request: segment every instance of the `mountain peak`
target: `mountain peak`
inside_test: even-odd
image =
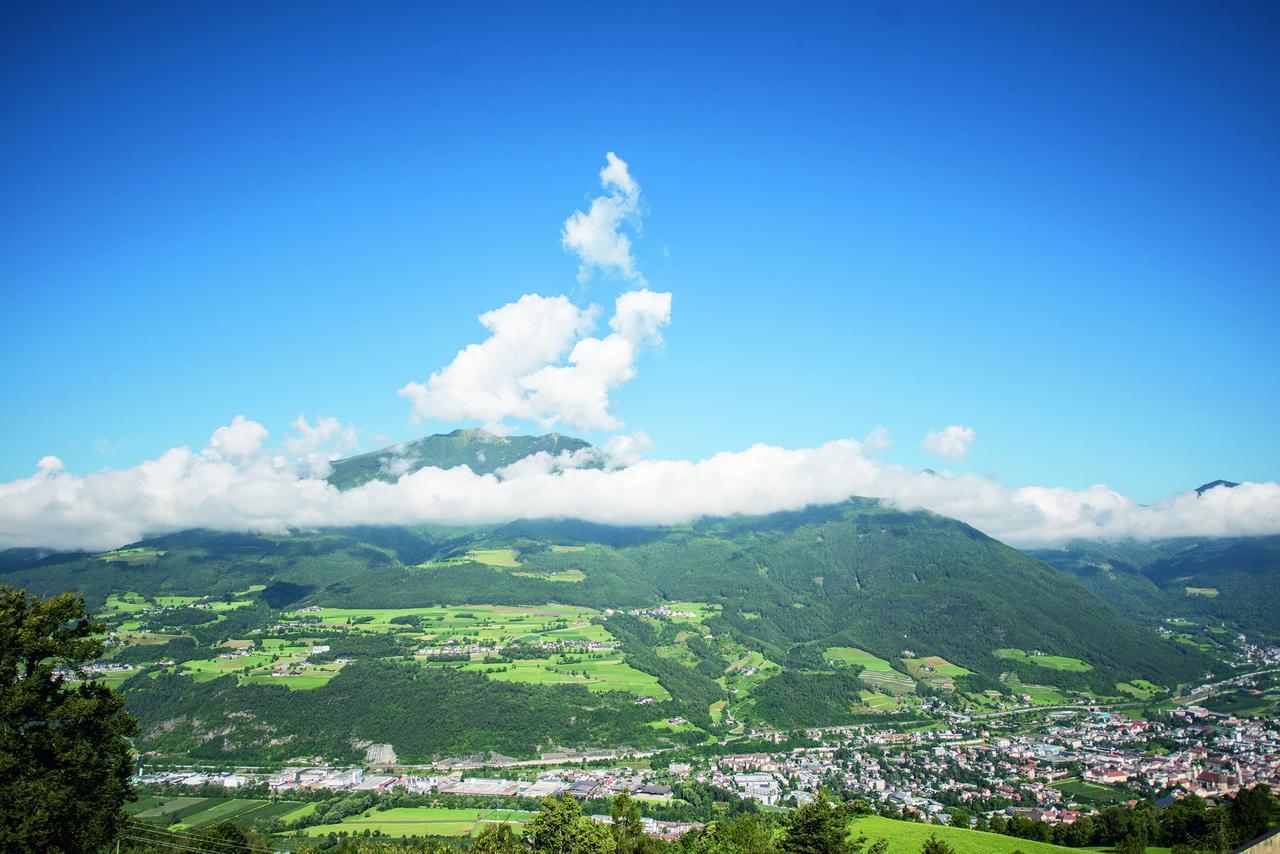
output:
[[[404,475],[426,467],[451,468],[465,465],[477,474],[490,474],[525,457],[542,452],[554,455],[593,447],[584,440],[555,433],[541,435],[499,436],[480,428],[460,428],[447,433],[428,436],[333,462],[328,481],[340,489],[354,488],[372,480],[395,481]]]
[[[1204,484],[1196,488],[1197,495],[1202,495],[1208,491],[1219,487],[1234,488],[1240,485],[1238,483],[1222,479],[1217,479]]]

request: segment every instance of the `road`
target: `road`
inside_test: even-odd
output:
[[[967,715],[952,712],[950,717],[957,718],[962,717],[972,720],[977,720],[1033,713],[1059,711],[1107,711],[1148,705],[1150,701],[1134,701],[1130,702],[1107,704],[1071,704],[1044,706],[1031,706],[1008,710]],[[1242,674],[1238,674],[1217,682],[1199,686],[1188,695],[1177,694],[1172,698],[1176,701],[1194,701],[1206,698],[1222,687],[1255,676],[1278,672],[1280,668],[1269,668]]]

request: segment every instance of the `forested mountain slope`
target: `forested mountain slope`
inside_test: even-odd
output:
[[[1136,618],[1190,617],[1219,623],[1259,639],[1280,639],[1280,536],[1236,538],[1183,538],[1148,543],[1076,541],[1060,549],[1033,550],[1032,555],[1077,579],[1125,613]]]

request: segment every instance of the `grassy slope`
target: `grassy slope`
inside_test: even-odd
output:
[[[889,840],[889,854],[917,854],[930,835],[935,835],[955,849],[956,854],[1011,854],[1017,850],[1027,854],[1064,854],[1075,849],[967,829],[938,826],[899,821],[876,816],[867,816],[855,820],[852,825],[855,833],[867,836],[870,841],[882,838]]]

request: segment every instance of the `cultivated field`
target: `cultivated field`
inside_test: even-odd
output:
[[[532,813],[500,809],[469,809],[426,807],[403,807],[384,810],[371,810],[361,815],[349,817],[340,823],[317,825],[305,829],[304,834],[312,836],[323,836],[333,832],[345,832],[352,835],[363,834],[366,829],[380,831],[383,836],[401,837],[412,836],[468,836],[490,823],[510,823],[518,826],[531,817]]]
[[[890,663],[864,650],[852,647],[830,647],[824,653],[826,660],[841,664],[859,666],[863,668],[859,678],[870,687],[886,694],[899,695],[914,692],[916,684],[911,677],[894,669]]]
[[[263,799],[146,796],[127,806],[127,810],[138,820],[175,829],[190,828],[200,829],[224,821],[231,821],[247,827],[257,821],[279,818],[287,823],[314,809],[314,804],[305,804],[295,801],[271,801]]]

